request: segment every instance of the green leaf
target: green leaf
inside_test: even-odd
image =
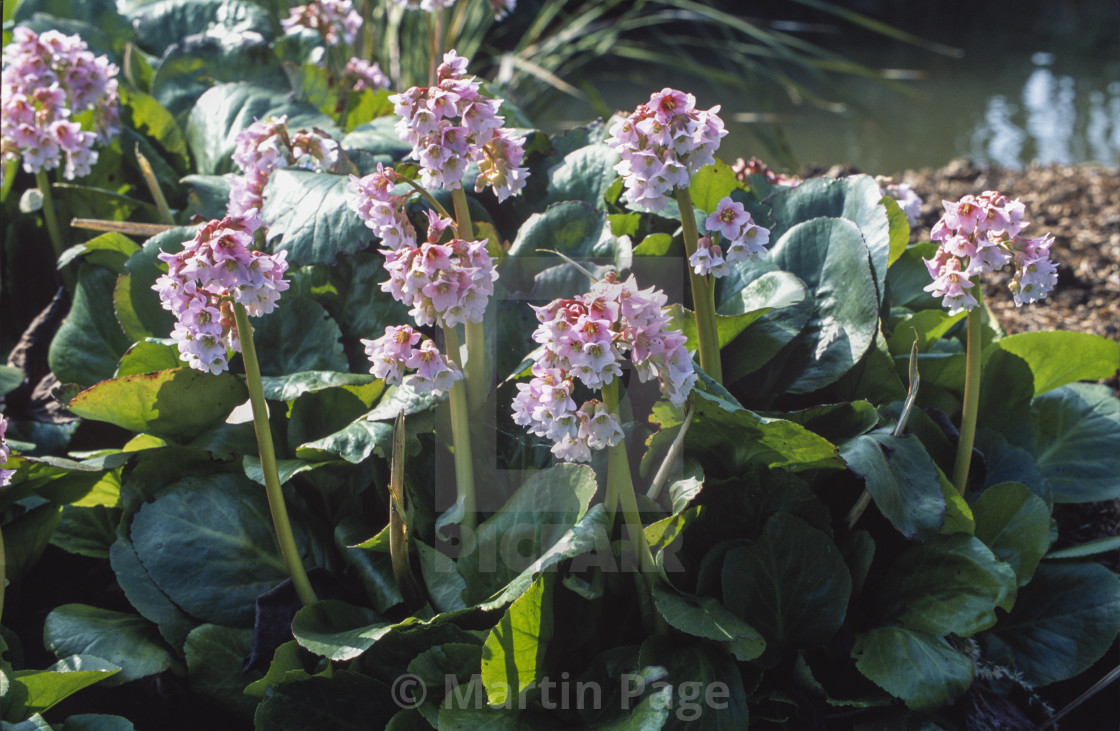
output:
[[[202,620],[233,627],[251,626],[256,597],[283,581],[288,575],[276,545],[271,517],[265,496],[258,486],[235,472],[204,477],[186,477],[171,484],[137,511],[131,524],[131,537],[136,554],[155,583],[176,605]],[[302,534],[301,526],[292,516],[298,542]]]
[[[320,304],[308,298],[296,296],[281,298],[278,307],[266,316],[256,319],[253,323],[253,336],[258,352],[262,376],[276,376],[305,371],[346,371],[350,368],[341,343],[342,334],[337,324]]]
[[[913,343],[916,329],[919,341],[919,350],[924,353],[947,332],[959,322],[965,318],[967,313],[963,312],[953,315],[942,309],[930,309],[908,314],[896,319],[892,318],[891,326],[893,329],[887,342],[891,353],[897,356],[902,355],[908,360],[911,347]]]
[[[121,358],[115,377],[119,377],[148,374],[152,374],[162,371],[184,367],[177,346],[152,341],[142,340],[129,348]]]
[[[138,6],[127,15],[137,33],[138,43],[149,53],[160,55],[169,47],[189,35],[200,34],[216,38],[230,37],[248,33],[257,33],[266,40],[272,39],[273,29],[268,12],[257,4],[240,0],[158,0]]]
[[[1046,559],[1058,559],[1081,558],[1113,551],[1120,550],[1120,536],[1109,536],[1091,540],[1078,545],[1052,551],[1045,556]]]
[[[759,415],[719,396],[696,390],[695,411],[693,422],[685,438],[686,450],[710,454],[712,459],[727,466],[730,473],[740,472],[752,463],[763,464],[771,468],[783,468],[796,471],[800,470],[841,467],[842,463],[834,445],[800,425],[791,421]],[[662,426],[660,432],[652,438],[650,453],[655,453],[657,445],[664,449],[675,435],[671,428],[681,423],[682,415],[664,401],[654,406],[650,420]]]
[[[397,120],[394,114],[371,120],[354,128],[341,139],[340,146],[345,150],[354,150],[368,152],[381,162],[388,164],[402,159],[412,151],[411,145],[402,141],[394,126]]]
[[[396,626],[371,610],[336,600],[324,600],[304,607],[297,612],[292,625],[293,634],[301,646],[317,654],[332,660],[344,661],[356,658]]]
[[[1120,440],[1120,407],[1108,386],[1070,384],[1036,397],[1031,405],[1031,416],[1036,436],[1035,457],[1039,467],[1052,489],[1055,503],[1080,503],[1110,500],[1120,497],[1120,450],[1115,449]]]
[[[853,472],[864,479],[865,484],[880,511],[900,533],[910,538],[924,539],[939,532],[945,518],[946,507],[936,467],[916,435],[893,436],[890,428],[884,427],[846,442],[840,448],[840,454]]]
[[[109,558],[109,548],[116,538],[116,530],[120,517],[120,510],[102,505],[96,505],[81,507],[71,504],[63,507],[61,518],[51,538],[51,544],[70,553],[96,558]]]
[[[1073,381],[1092,381],[1112,377],[1120,367],[1120,343],[1108,338],[1088,333],[1065,331],[1037,331],[1008,336],[997,341],[998,347],[1020,357],[1028,363],[1034,376],[1034,395],[1037,396]]]
[[[102,681],[120,672],[120,668],[95,657],[84,657],[79,655],[63,659],[47,670],[17,670],[6,679],[11,683],[4,694],[5,701],[4,718],[11,720],[45,712],[66,698],[89,686]]]
[[[105,714],[76,714],[68,717],[63,724],[61,731],[135,731],[134,723],[121,716]]]
[[[121,668],[121,672],[113,677],[109,684],[124,683],[157,674],[173,667],[174,659],[153,625],[139,616],[80,604],[65,604],[52,610],[45,620],[43,635],[45,648],[61,656],[76,654],[101,658]]]
[[[1014,609],[994,629],[980,636],[984,655],[989,662],[1005,664],[1020,672],[1027,682],[1040,686],[1071,678],[1087,670],[1108,651],[1120,631],[1120,580],[1106,568],[1098,564],[1057,564],[1043,563],[1038,568],[1031,582],[1022,588]]]
[[[253,632],[247,629],[237,629],[211,624],[202,624],[190,632],[184,646],[188,681],[191,691],[201,697],[211,701],[236,717],[248,719],[253,714],[257,701],[244,693],[246,686],[263,675],[260,671],[244,671],[243,667],[252,650]]]
[[[511,604],[497,624],[488,635],[482,648],[481,675],[491,705],[504,705],[536,685],[539,678],[547,673],[546,654],[553,636],[555,573],[542,574],[519,598]]]
[[[313,677],[296,680],[276,686],[258,707],[254,717],[255,729],[331,729],[337,731],[367,731],[374,728],[383,728],[400,708],[391,698],[387,688],[367,676],[348,670],[340,670],[331,677]]]
[[[132,128],[157,142],[165,153],[171,156],[171,160],[179,170],[185,171],[189,168],[190,160],[185,138],[182,130],[172,114],[153,97],[138,91],[126,88],[121,88],[121,105],[127,109],[128,122]]]
[[[198,230],[194,227],[178,227],[153,236],[144,243],[142,250],[132,255],[125,264],[130,273],[128,285],[127,299],[141,326],[155,335],[162,337],[168,336],[174,327],[175,317],[168,311],[163,309],[158,294],[151,288],[157,278],[167,271],[167,265],[158,258],[160,252],[177,253],[181,251],[184,243],[192,239]],[[126,295],[121,292],[116,292],[117,301]]]
[[[1014,482],[1006,482],[986,488],[971,506],[975,521],[975,535],[989,547],[996,557],[1010,565],[1018,578],[1018,585],[1022,586],[1030,581],[1039,562],[1048,549],[1050,542],[1050,511],[1044,501],[1035,495],[1024,485]]]
[[[203,175],[193,174],[182,177],[181,182],[189,187],[189,208],[191,212],[200,218],[206,220],[223,218],[226,214],[230,195],[230,180],[233,174],[219,175]]]
[[[333,264],[340,254],[352,255],[368,247],[373,240],[373,235],[349,204],[348,180],[347,176],[293,169],[281,169],[273,173],[265,189],[265,202],[260,216],[268,229],[270,244],[274,251],[287,250],[289,262],[294,266],[313,264]]]
[[[756,544],[732,549],[725,556],[722,572],[723,599],[726,606],[760,632],[770,645],[809,648],[825,643],[836,633],[844,619],[852,587],[850,574],[838,548],[826,534],[791,514],[780,512],[770,518]]]
[[[6,558],[5,575],[9,581],[17,581],[35,565],[48,545],[61,516],[61,508],[58,504],[47,503],[36,506],[3,526],[3,546]],[[87,489],[88,482],[80,486]]]
[[[884,195],[880,202],[886,207],[889,223],[889,242],[888,267],[894,264],[905,252],[909,243],[911,230],[908,218],[895,199]]]
[[[549,267],[564,263],[553,254],[543,253],[538,250],[557,251],[577,261],[595,259],[612,263],[616,261],[620,250],[616,239],[611,232],[606,215],[581,201],[566,201],[550,205],[544,213],[533,214],[522,225],[503,262],[501,280],[504,288],[512,292],[528,292],[533,289],[533,278]]]
[[[184,37],[169,48],[160,60],[152,78],[150,92],[155,99],[186,126],[185,134],[189,148],[197,164],[202,150],[200,141],[192,138],[190,125],[198,110],[197,105],[212,89],[231,84],[252,84],[261,89],[270,89],[274,104],[280,105],[287,101],[289,87],[283,70],[268,44],[258,36],[243,36],[227,39],[202,35]],[[203,173],[216,172],[209,168],[198,168]],[[223,149],[216,145],[212,152],[222,153]],[[274,113],[270,110],[262,118]],[[227,166],[221,172],[233,169]],[[252,122],[251,117],[244,126]]]
[[[971,685],[974,672],[973,662],[955,648],[944,638],[899,627],[879,627],[857,635],[851,653],[860,672],[888,693],[903,700],[908,707],[919,710],[930,710],[946,706],[966,691]]]
[[[118,584],[131,605],[145,618],[157,625],[160,633],[169,644],[177,648],[182,647],[184,641],[195,622],[158,587],[140,561],[130,540],[119,536],[109,550],[110,563]]]
[[[721,349],[732,341],[752,324],[768,312],[770,307],[735,315],[716,315],[716,322],[718,342]],[[695,313],[679,304],[674,304],[669,307],[667,312],[670,322],[668,329],[679,331],[687,337],[685,347],[695,352],[698,348],[698,338],[696,332],[696,322]]]
[[[113,270],[120,274],[124,272],[124,262],[140,248],[135,242],[121,234],[111,232],[100,235],[86,242],[77,244],[64,251],[58,260],[57,264],[60,269],[64,266],[83,256],[91,263]]]
[[[51,342],[48,357],[51,369],[60,382],[89,386],[112,376],[119,358],[131,344],[113,315],[113,293],[117,275],[108,269],[86,264],[79,269],[76,289],[70,311]]]
[[[693,636],[724,643],[740,662],[747,662],[761,656],[766,646],[765,640],[756,630],[733,613],[717,600],[710,597],[680,595],[659,582],[653,588],[652,594],[657,610],[669,625],[681,631]]]
[[[341,386],[352,385],[359,386],[368,385],[376,380],[373,375],[347,373],[332,371],[304,371],[269,377],[262,377],[262,386],[266,399],[282,401],[293,401],[303,394]]]
[[[937,244],[926,242],[910,246],[891,264],[887,278],[887,283],[890,289],[893,307],[907,307],[912,310],[942,309],[940,299],[935,298],[924,289],[932,280],[923,260],[933,258],[937,249]]]
[[[548,185],[546,197],[542,203],[548,205],[564,201],[582,201],[601,211],[607,208],[605,193],[618,175],[614,168],[621,157],[604,143],[594,143],[577,149],[566,154],[560,163],[548,171]]]
[[[714,212],[720,200],[729,196],[733,191],[744,189],[743,185],[737,178],[735,173],[730,166],[723,162],[718,160],[713,164],[706,166],[693,175],[689,188],[689,193],[694,207],[708,214]]]
[[[463,598],[467,606],[485,601],[497,593],[506,602],[516,599],[507,586],[526,571],[540,570],[539,560],[571,538],[571,530],[586,513],[597,488],[593,472],[585,465],[561,464],[532,474],[500,510],[477,527],[474,538],[474,548],[459,559],[457,569],[467,580],[467,594]]]
[[[934,536],[924,543],[909,546],[892,565],[884,581],[883,595],[880,603],[885,616],[897,618],[904,626],[914,630],[940,635],[951,633],[967,637],[996,624],[996,606],[1007,609],[1014,600],[1017,583],[1013,569],[998,558],[978,539],[967,535],[956,535]]]
[[[287,93],[276,88],[248,83],[227,83],[211,87],[198,98],[191,110],[186,129],[186,139],[198,172],[206,176],[235,171],[231,159],[237,135],[256,120],[271,116],[288,115],[288,131],[317,127],[332,135],[337,131],[331,119],[309,104],[287,101]],[[158,85],[163,70],[162,65],[153,84]]]
[[[72,412],[86,419],[111,423],[134,432],[143,432],[181,443],[188,442],[222,419],[247,398],[245,387],[237,377],[228,372],[216,376],[184,367],[154,373],[128,376],[106,380],[78,394],[67,406]]]
[[[341,301],[339,306],[333,310],[344,333],[349,337],[374,339],[383,335],[386,327],[411,321],[407,307],[393,298],[391,294],[381,290],[380,284],[389,278],[384,266],[386,260],[380,253],[363,253],[348,257],[342,257],[332,268],[332,273],[346,273],[345,282],[340,291]]]
[[[6,395],[17,388],[23,383],[24,375],[22,370],[13,366],[0,364],[0,396]]]
[[[772,229],[771,240],[777,240],[801,223],[819,217],[843,218],[852,222],[858,227],[870,256],[871,266],[879,293],[883,291],[891,248],[891,236],[889,216],[882,202],[882,194],[874,178],[862,175],[841,179],[813,178],[796,187],[780,189],[766,201],[772,208],[775,225]]]
[[[723,731],[733,731],[749,728],[749,711],[743,677],[734,660],[720,648],[704,642],[677,643],[654,636],[643,643],[640,652],[640,665],[646,668],[664,668],[666,674],[649,685],[656,691],[666,689],[670,691],[664,707],[671,711],[662,729],[693,729]],[[621,679],[629,692],[633,675]],[[627,694],[622,699],[624,709],[631,701]]]
[[[804,283],[795,275],[782,271],[773,271],[765,273],[722,302],[718,311],[725,315],[740,312],[748,312],[761,307],[769,307],[773,309],[723,351],[725,381],[732,383],[762,368],[803,330],[815,309],[815,300]]]

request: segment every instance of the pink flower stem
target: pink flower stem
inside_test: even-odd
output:
[[[457,502],[463,507],[462,526],[472,529],[476,523],[477,505],[474,482],[473,454],[471,447],[471,427],[466,385],[463,380],[456,380],[451,387],[449,396],[451,413],[452,443],[456,480]],[[455,326],[443,327],[445,349],[454,364],[462,371],[459,337]]]
[[[976,430],[981,376],[981,359],[982,351],[981,336],[982,318],[984,307],[981,287],[978,282],[973,288],[978,305],[967,314],[966,359],[966,374],[960,431],[953,475],[953,484],[961,495],[965,493]]]
[[[722,369],[714,303],[714,289],[709,277],[697,274],[692,267],[688,267],[695,315],[700,365],[706,374],[718,383],[722,384]],[[697,250],[699,235],[690,194],[687,188],[678,188],[675,193],[678,202],[687,257],[691,257]]]
[[[305,605],[314,603],[317,599],[305,570],[295,541],[285,503],[278,474],[275,451],[270,428],[258,361],[246,310],[241,303],[232,304],[246,375],[246,384],[249,392],[255,430],[268,502],[282,556],[300,601]]]
[[[42,212],[52,246],[57,260],[68,247],[61,230],[58,221],[49,179],[46,170],[39,170],[36,174],[37,185],[42,197]],[[73,271],[65,267],[60,273],[64,284],[72,294],[75,288],[75,280]]]

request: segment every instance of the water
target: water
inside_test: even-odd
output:
[[[721,146],[720,158],[757,156],[779,168],[798,169],[806,164],[851,164],[868,173],[899,173],[907,169],[942,166],[958,156],[1020,169],[1030,164],[1097,162],[1112,166],[1120,165],[1120,44],[1116,40],[1086,44],[1068,30],[1064,35],[1036,36],[1028,40],[998,35],[966,45],[962,59],[939,56],[924,50],[887,41],[833,49],[893,77],[908,93],[897,91],[869,79],[843,78],[829,97],[842,101],[835,112],[793,103],[772,92],[764,101],[727,93],[686,78],[675,78],[659,69],[644,73],[605,72],[597,78],[604,97],[626,111],[648,98],[649,93],[666,85],[693,90],[702,109],[719,103],[730,133]],[[589,108],[565,100],[557,105],[564,117],[553,116],[551,127],[582,123],[595,115]],[[786,156],[767,139],[776,124],[788,141]]]

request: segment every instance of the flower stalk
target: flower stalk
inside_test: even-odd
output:
[[[966,352],[966,372],[960,432],[953,474],[953,484],[961,495],[965,493],[976,430],[979,402],[982,346],[981,339],[982,294],[980,284],[973,287],[978,306],[968,312],[967,319]]]
[[[714,300],[714,288],[708,276],[699,274],[690,267],[689,274],[692,293],[700,363],[702,369],[716,382],[722,384],[722,369]],[[679,188],[674,191],[679,207],[686,253],[690,258],[697,252],[699,235],[690,194],[688,188]]]
[[[469,529],[475,527],[477,506],[474,482],[473,453],[471,447],[471,426],[468,405],[467,388],[463,380],[457,380],[451,385],[449,394],[452,428],[452,437],[454,464],[456,479],[457,503],[462,507],[463,515],[461,524]],[[445,350],[453,363],[462,372],[459,337],[455,326],[443,327]]]
[[[317,598],[304,568],[292,530],[281,487],[261,378],[260,370],[246,308],[241,303],[231,303],[242,353],[253,416],[253,420],[269,506],[282,556],[300,601],[305,605],[315,602]]]
[[[491,377],[488,368],[484,326],[483,322],[468,321],[463,324],[467,348],[467,358],[463,372],[467,387],[468,403],[471,415],[476,413],[489,396]],[[460,239],[474,240],[474,230],[464,189],[460,187],[451,191],[455,214],[456,226]]]
[[[59,225],[48,175],[45,170],[40,170],[35,173],[38,188],[42,196],[42,212],[54,253],[56,261],[60,258],[62,254],[67,248],[67,244]],[[74,292],[75,282],[73,272],[65,267],[60,273],[64,284],[69,291]]]

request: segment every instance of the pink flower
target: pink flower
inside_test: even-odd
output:
[[[321,171],[329,170],[339,159],[338,143],[319,129],[289,133],[286,114],[255,121],[237,135],[232,159],[244,174],[231,180],[231,193],[227,211],[230,216],[246,216],[262,208],[264,190],[273,172],[278,169],[293,167]]]
[[[304,27],[318,32],[327,46],[337,46],[340,42],[351,46],[355,41],[363,19],[353,8],[350,0],[312,0],[308,4],[294,7],[289,10],[289,16],[281,21],[283,28],[290,33],[298,27]]]
[[[15,470],[7,470],[2,468],[10,458],[11,451],[6,442],[6,431],[9,423],[7,418],[0,412],[0,487],[8,486],[11,482],[11,477],[15,474]]]

